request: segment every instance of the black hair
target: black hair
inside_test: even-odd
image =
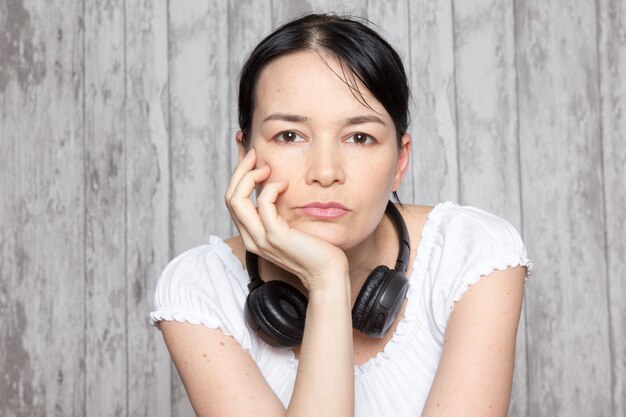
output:
[[[408,102],[410,94],[406,74],[401,60],[397,52],[374,30],[369,27],[367,20],[332,14],[307,14],[281,26],[263,39],[251,53],[241,69],[238,101],[239,125],[245,140],[250,132],[254,108],[255,88],[260,73],[269,62],[283,55],[303,50],[327,51],[335,55],[342,65],[347,65],[351,71],[383,106],[394,122],[399,146],[401,146],[401,137],[407,130],[409,122]],[[343,78],[357,99],[369,107],[355,82],[350,82],[345,70]]]

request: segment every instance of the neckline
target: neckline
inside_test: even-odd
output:
[[[354,365],[354,374],[357,379],[366,375],[375,369],[380,367],[383,362],[391,358],[404,338],[410,324],[415,318],[415,303],[411,301],[416,297],[416,282],[424,275],[433,244],[435,230],[437,225],[441,210],[455,206],[453,202],[447,201],[436,204],[429,212],[423,225],[412,266],[412,271],[409,277],[409,288],[407,292],[404,313],[391,337],[382,350],[362,364]],[[291,367],[296,371],[299,361],[292,349],[279,349],[266,345],[268,349],[285,358]],[[240,271],[248,277],[244,266],[234,254],[229,246],[223,240],[218,238],[220,242],[227,248],[239,267]]]

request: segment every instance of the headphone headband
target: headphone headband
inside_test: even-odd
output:
[[[410,255],[410,239],[406,225],[402,218],[402,217],[398,210],[393,203],[389,201],[386,208],[386,213],[392,220],[400,237],[399,244],[399,254],[394,269],[397,271],[406,272],[408,268],[408,264]]]
[[[260,286],[264,283],[261,278],[259,274],[258,267],[258,255],[255,254],[246,250],[245,254],[246,266],[247,271],[248,269],[248,274],[251,280],[248,286],[249,291],[252,291]]]

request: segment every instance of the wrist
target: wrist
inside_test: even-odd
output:
[[[337,296],[347,297],[349,302],[351,294],[351,285],[349,276],[346,272],[341,274],[334,274],[331,276],[310,280],[308,285],[309,299],[316,298],[328,299]]]

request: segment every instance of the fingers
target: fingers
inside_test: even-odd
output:
[[[251,237],[254,241],[258,241],[264,234],[264,228],[259,216],[256,208],[250,197],[256,185],[261,182],[267,179],[271,171],[267,166],[262,168],[252,170],[244,174],[235,186],[231,196],[228,200],[227,205],[235,223],[246,244],[247,237]]]
[[[225,198],[227,205],[237,185],[245,174],[250,171],[255,167],[256,161],[256,153],[253,147],[247,154],[237,165],[231,177],[229,185],[225,194]]]
[[[280,193],[284,192],[288,186],[287,180],[281,180],[277,181],[271,182],[265,184],[263,190],[259,195],[257,199],[258,213],[265,230],[267,238],[270,242],[276,244],[276,237],[284,234],[288,231],[289,227],[285,221],[278,215],[275,203]]]
[[[225,195],[226,205],[241,236],[247,249],[257,253],[259,248],[267,247],[267,233],[266,226],[260,217],[259,212],[250,197],[256,186],[267,180],[271,172],[269,165],[255,169],[256,157],[252,149],[237,166],[234,171],[227,191]],[[276,218],[276,210],[273,205],[278,194],[286,188],[286,184],[280,182],[264,184],[263,192],[261,192],[265,212],[273,213]]]
[[[271,169],[267,166],[255,169],[256,157],[254,149],[251,149],[234,170],[225,197],[225,201],[228,209],[247,249],[256,253],[263,252],[273,246],[271,242],[279,243],[281,237],[289,231],[289,225],[278,215],[275,204],[279,195],[287,189],[289,183],[284,180],[263,183],[263,189],[258,196],[256,207],[250,197],[256,186],[264,182],[270,177]]]

